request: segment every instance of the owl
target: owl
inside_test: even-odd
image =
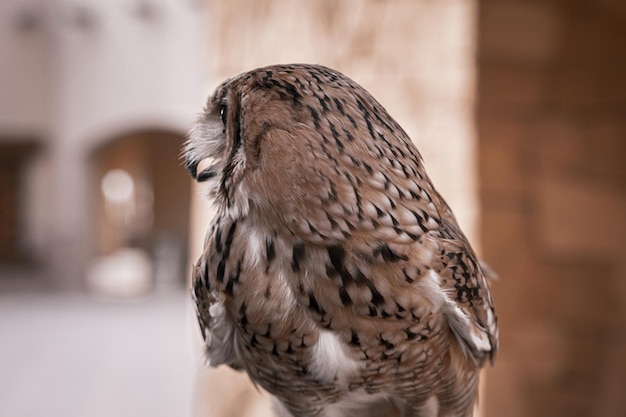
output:
[[[477,394],[479,371],[487,360],[492,361],[498,345],[497,320],[486,274],[450,209],[426,174],[421,156],[403,129],[364,88],[337,71],[322,66],[297,64],[262,67],[225,81],[215,90],[184,148],[187,169],[198,182],[205,183],[217,212],[208,230],[203,253],[194,268],[192,290],[210,367],[225,365],[242,371],[274,397],[277,416],[330,417],[359,415],[444,416],[472,416]]]

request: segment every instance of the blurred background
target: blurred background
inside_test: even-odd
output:
[[[434,183],[452,207],[475,248],[500,276],[493,286],[501,329],[501,348],[494,368],[486,370],[480,406],[481,416],[626,416],[626,77],[626,3],[619,0],[111,0],[0,0],[0,416],[267,416],[268,399],[252,387],[242,375],[226,370],[204,371],[197,327],[187,296],[188,267],[196,260],[211,212],[179,162],[180,146],[209,93],[223,79],[262,65],[295,62],[319,63],[340,70],[369,90],[404,127],[420,149]]]

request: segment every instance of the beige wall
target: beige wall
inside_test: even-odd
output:
[[[479,72],[477,116],[484,254],[502,278],[494,287],[501,328],[501,349],[496,366],[488,374],[485,401],[487,416],[626,416],[626,248],[626,136],[626,5],[620,1],[516,1],[481,1],[479,23]]]

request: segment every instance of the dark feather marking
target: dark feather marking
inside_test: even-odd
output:
[[[339,290],[339,294],[342,304],[347,307],[352,305],[354,303],[353,302],[346,289],[345,286],[341,286]]]
[[[217,277],[216,275],[217,282],[222,283],[224,278],[225,268],[225,264],[223,259],[219,262],[217,270]]]
[[[292,261],[291,265],[293,272],[299,272],[300,270],[300,263],[304,257],[305,253],[305,248],[304,243],[301,242],[299,243],[294,244],[292,252]]]
[[[404,229],[404,233],[408,235],[413,241],[417,241],[420,237],[420,235],[414,234],[405,230]]]
[[[355,329],[351,329],[351,338],[349,344],[353,346],[359,346],[360,348],[360,340],[357,332]]]
[[[423,219],[417,212],[413,211],[413,213],[416,218],[421,229],[426,233],[428,232],[428,228],[424,225],[424,221]]]
[[[325,264],[326,274],[328,277],[332,279],[333,278],[338,274],[337,270],[331,265],[327,264]]]
[[[210,289],[209,276],[209,262],[205,262],[205,266],[203,275],[202,279],[204,283],[205,287]]]
[[[340,246],[328,246],[327,250],[331,263],[335,269],[335,270],[339,271],[339,270],[343,269],[343,263],[345,256],[345,250]]]
[[[409,329],[403,329],[407,336],[407,339],[405,340],[411,341],[417,338],[419,334],[411,332]]]
[[[358,267],[356,267],[354,273],[355,283],[358,285],[367,285],[367,284],[369,280],[368,279]]]
[[[373,251],[373,256],[381,255],[383,259],[387,262],[397,262],[401,260],[408,261],[408,256],[394,252],[389,246],[389,245],[385,243],[380,243]]]
[[[241,125],[239,122],[239,115],[240,111],[239,107],[236,107],[231,110],[232,115],[228,120],[228,126],[232,132],[232,133],[228,135],[230,140],[232,141],[232,147],[226,160],[227,162],[223,170],[222,179],[220,183],[220,190],[222,194],[226,195],[227,205],[229,208],[231,205],[230,194],[227,182],[232,176],[233,171],[236,165],[235,156],[242,144],[243,143],[241,131]]]
[[[290,83],[286,81],[284,81],[286,91],[290,94],[292,98],[292,102],[295,104],[299,103],[299,101],[302,97],[302,96],[298,91],[295,86]]]
[[[339,229],[339,225],[327,212],[326,214],[327,218],[330,224],[332,229]]]
[[[344,117],[345,115],[345,111],[343,106],[340,100],[336,98],[333,99],[338,110]]]
[[[227,282],[224,292],[228,295],[232,297],[233,295],[233,287],[234,285],[239,283],[239,280],[241,272],[242,261],[240,258],[237,263],[237,267],[235,273],[230,275]]]
[[[325,94],[322,98],[318,98],[319,101],[322,107],[322,109],[323,113],[327,113],[329,109],[326,99],[328,98]]]
[[[338,201],[338,195],[336,190],[333,184],[332,183],[330,184],[329,185],[330,190],[329,195],[329,201]]]
[[[271,295],[271,285],[268,284],[264,293],[264,297],[267,299],[269,299]]]
[[[222,230],[219,226],[216,231],[215,237],[214,239],[216,247],[216,251],[217,253],[221,253],[223,249],[222,246],[221,240]]]
[[[331,130],[332,135],[336,143],[339,152],[343,152],[344,148],[344,146],[339,137],[339,135],[334,125],[330,122],[329,121],[329,126]]]
[[[370,120],[370,114],[363,104],[358,98],[356,101],[359,108],[363,116],[363,118],[366,123],[368,130],[369,133],[372,139],[376,141],[377,140],[377,136],[374,131],[373,126]]]
[[[356,127],[357,129],[357,124],[355,120],[352,116],[348,114],[347,117],[355,129]]]
[[[307,223],[311,232],[311,233],[316,234],[320,234],[318,230],[313,226],[312,226],[310,222],[307,221]]]
[[[223,291],[227,296],[232,297],[233,297],[233,288],[235,281],[230,279],[228,280],[227,281],[226,286]]]
[[[404,274],[404,280],[410,284],[412,284],[415,279],[410,276],[406,273],[406,269],[404,268],[402,268],[402,274]]]
[[[348,131],[344,129],[343,130],[343,131],[348,140],[348,141],[352,142],[354,139],[353,135]]]
[[[375,140],[376,140],[376,137],[374,132],[373,127],[367,115],[366,114],[364,118],[367,125],[367,127],[371,137]],[[379,156],[381,156],[381,158],[383,154],[379,147],[377,148],[379,152]]]
[[[309,105],[307,105],[307,107],[309,111],[310,112],[314,122],[314,125],[316,129],[320,129],[319,115],[315,109]]]
[[[318,77],[315,71],[309,71],[309,75],[315,80],[320,89],[321,89],[321,85],[323,85],[323,84],[322,80]]]
[[[267,237],[266,240],[266,257],[267,263],[266,272],[268,271],[271,263],[274,260],[275,256],[275,249],[273,240],[269,237]]]
[[[233,221],[227,235],[226,240],[224,246],[224,251],[223,260],[227,260],[230,254],[230,250],[237,224],[237,221]]]
[[[412,198],[417,200],[421,200],[422,197],[418,194],[411,190],[409,190],[409,192]]]
[[[403,172],[406,179],[409,179],[410,177],[411,176],[406,167],[404,164],[400,164]]]
[[[380,345],[385,347],[385,349],[392,349],[396,346],[394,344],[385,339],[382,335],[383,334],[379,334],[379,343]]]
[[[248,322],[246,310],[247,310],[247,306],[245,302],[240,306],[239,310],[239,314],[240,318],[239,319],[239,323],[243,330],[246,331],[246,329]]]
[[[327,249],[330,261],[335,271],[341,276],[343,285],[344,287],[355,281],[350,273],[345,269],[343,263],[345,256],[345,251],[342,247],[338,246],[328,246]],[[346,291],[345,295],[340,293],[340,297],[342,298],[342,302],[347,303],[345,302],[353,303]]]
[[[384,304],[385,300],[381,293],[377,290],[373,283],[369,280],[366,281],[368,287],[371,292],[372,296],[372,300],[371,301],[375,306],[379,307],[379,306]]]
[[[312,293],[310,293],[309,296],[309,308],[313,310],[322,316],[326,314],[326,312],[318,303],[316,299]]]

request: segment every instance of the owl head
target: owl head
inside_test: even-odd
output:
[[[308,116],[301,114],[302,107],[296,105],[295,100],[306,92],[290,83],[287,79],[295,80],[295,76],[288,76],[297,66],[275,66],[254,70],[223,82],[210,97],[202,114],[196,125],[191,131],[184,151],[187,169],[197,181],[208,185],[208,196],[217,204],[236,214],[246,214],[254,196],[254,187],[250,188],[250,175],[260,166],[261,150],[263,139],[273,131],[290,132],[289,136],[296,140],[293,134]],[[279,78],[286,84],[280,85]],[[312,77],[307,84],[314,81]]]
[[[209,99],[202,115],[190,134],[185,150],[186,166],[197,181],[208,184],[208,196],[225,214],[235,217],[247,215],[252,207],[264,211],[262,218],[285,223],[289,228],[294,221],[296,211],[312,215],[321,208],[345,215],[361,212],[359,190],[369,196],[377,187],[394,188],[390,179],[400,175],[404,178],[416,177],[421,169],[419,154],[404,131],[366,90],[339,72],[321,66],[295,64],[265,67],[247,72],[222,83]]]

